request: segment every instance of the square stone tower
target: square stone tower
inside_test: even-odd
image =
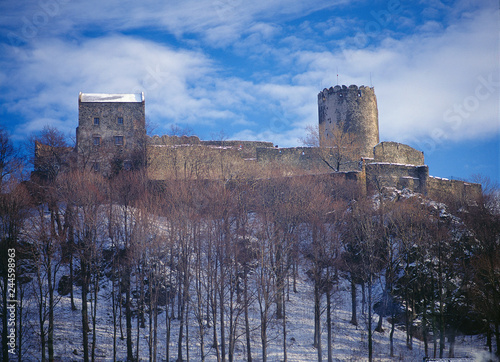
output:
[[[146,145],[145,140],[146,133],[145,126],[145,104],[144,93],[134,94],[113,94],[91,93],[79,93],[79,122],[76,132],[76,146],[79,167],[90,169],[108,175],[121,169],[130,169],[138,166],[144,159]]]

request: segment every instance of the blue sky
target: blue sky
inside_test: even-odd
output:
[[[467,178],[478,172],[500,182],[499,100],[500,92],[499,56],[499,5],[497,1],[398,0],[368,1],[325,0],[312,2],[301,0],[201,0],[165,1],[91,0],[83,2],[64,0],[45,0],[17,2],[2,0],[0,6],[0,122],[18,142],[49,124],[74,137],[79,92],[114,93],[146,92],[146,118],[154,129],[153,134],[166,134],[173,124],[189,128],[202,139],[218,138],[222,131],[228,139],[272,141],[282,147],[299,145],[306,126],[318,123],[317,93],[338,83],[374,86],[378,101],[381,140],[402,142],[423,151],[432,176]]]

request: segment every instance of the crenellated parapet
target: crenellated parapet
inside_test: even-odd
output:
[[[318,95],[318,100],[328,97],[332,95],[335,95],[339,97],[354,96],[358,97],[369,96],[374,96],[374,88],[362,85],[363,86],[351,85],[348,87],[344,85],[340,86],[341,85],[337,85],[329,88],[324,88]]]

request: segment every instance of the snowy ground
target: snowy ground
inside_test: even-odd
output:
[[[288,315],[287,322],[287,353],[288,361],[317,361],[317,350],[312,346],[313,340],[314,316],[312,286],[303,275],[298,284],[298,293],[290,292],[290,300],[286,306]],[[334,324],[333,335],[334,361],[362,361],[368,359],[368,336],[366,328],[366,316],[362,314],[360,300],[358,313],[359,327],[350,324],[350,290],[342,284],[334,296],[333,320]],[[81,304],[79,288],[75,287],[77,311],[71,311],[69,296],[62,297],[56,308],[55,354],[58,361],[77,361],[83,359],[81,327]],[[413,339],[413,351],[406,348],[406,334],[400,330],[395,331],[395,357],[389,358],[389,335],[390,325],[384,321],[385,334],[374,332],[374,361],[422,361],[424,354],[423,342]],[[108,299],[111,286],[108,282],[102,282],[98,307],[98,338],[96,352],[98,362],[112,360],[113,342],[113,329],[111,303]],[[466,336],[457,338],[456,347],[456,357],[466,357],[482,360],[481,355],[486,355],[483,338]],[[269,330],[270,343],[268,350],[268,361],[283,361],[282,345],[283,341],[280,332],[281,320]],[[189,327],[189,361],[200,361],[197,325],[193,317]],[[158,320],[158,361],[165,361],[165,313],[160,313]],[[148,337],[149,329],[146,324],[146,328],[140,329],[140,361],[148,361]],[[259,329],[252,331],[252,356],[254,361],[262,361]],[[170,347],[171,361],[177,358],[177,331],[178,321],[174,321]],[[246,360],[245,339],[243,333],[238,340],[236,348],[236,361]],[[325,317],[323,318],[322,338],[323,360],[327,360],[326,331]],[[126,356],[125,340],[118,339],[118,360],[124,360]],[[34,347],[32,357],[27,356],[26,360],[40,360],[40,353]],[[211,329],[206,336],[205,352],[210,351]],[[207,356],[206,361],[216,361],[215,353],[211,353]],[[258,310],[254,309],[250,311],[253,318],[258,318]],[[135,335],[136,319],[133,323],[134,335],[134,352],[136,339]],[[378,317],[375,313],[373,321],[374,328]],[[32,338],[35,346],[37,336],[33,333]],[[187,359],[187,351],[183,350],[183,358]],[[253,326],[258,325],[258,321],[254,319]],[[357,295],[361,300],[361,291]],[[34,325],[35,333],[38,327]]]

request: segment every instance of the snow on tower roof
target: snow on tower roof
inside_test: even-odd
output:
[[[80,91],[79,98],[80,102],[144,102],[144,93],[126,94],[122,94],[92,93],[81,93]]]

